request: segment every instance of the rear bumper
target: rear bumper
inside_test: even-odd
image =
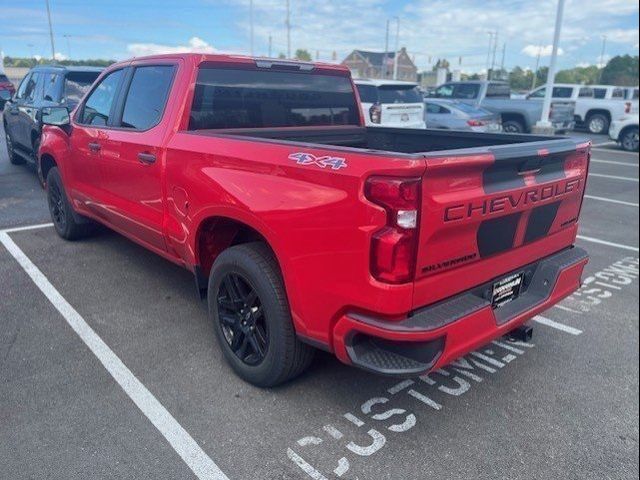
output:
[[[583,269],[588,261],[588,254],[582,248],[572,247],[510,273],[525,272],[525,282],[520,296],[511,302],[497,309],[492,309],[490,295],[493,281],[479,286],[436,304],[412,312],[403,320],[394,322],[354,313],[347,313],[340,318],[334,329],[334,350],[338,358],[344,362],[378,373],[403,376],[421,374],[441,367],[500,336],[505,335],[539,313],[559,302],[580,287]]]

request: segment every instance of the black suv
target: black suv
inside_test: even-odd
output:
[[[41,108],[56,106],[66,106],[70,111],[74,108],[101,72],[102,68],[87,67],[37,66],[30,70],[20,84],[14,96],[6,102],[4,110],[3,121],[9,158],[12,164],[20,164],[26,161],[35,163],[39,146],[42,126],[41,119]]]

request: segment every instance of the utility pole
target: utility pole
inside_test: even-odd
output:
[[[55,62],[55,52],[54,39],[52,27],[51,15],[50,11],[49,0],[45,0],[48,19],[49,30],[50,38],[52,53],[52,58]]]
[[[493,53],[491,67],[491,75],[493,76],[495,70],[498,41],[498,29],[497,31],[496,29],[495,34],[493,49]],[[489,80],[491,79],[490,77]]]
[[[602,79],[602,74],[605,66],[605,62],[604,62],[606,46],[607,36],[603,34],[602,39],[602,43],[600,59],[599,81],[600,83]]]
[[[290,32],[291,28],[290,21],[290,0],[286,0],[286,19],[287,41],[287,58],[291,59],[291,37]]]
[[[66,40],[67,45],[67,49],[69,60],[71,57],[70,42],[69,38],[70,40],[71,35],[67,34],[64,34],[63,36]]]
[[[268,57],[271,58],[272,58],[272,35],[269,35],[268,44]]]
[[[555,81],[557,60],[559,44],[561,34],[564,10],[565,0],[558,0],[558,4],[556,18],[553,45],[547,80],[543,108],[542,117],[536,126],[542,129],[548,128],[552,126],[549,120],[551,108],[553,88]]]
[[[489,45],[487,53],[486,67],[487,73],[487,80],[489,80],[490,72],[490,65],[491,55],[493,44],[493,40],[494,32],[492,31],[488,31],[487,33],[489,36]]]
[[[531,88],[532,91],[536,88],[537,80],[537,74],[539,67],[541,56],[542,49],[543,47],[542,46],[538,46],[538,53],[536,59],[535,69],[533,73],[532,83]]]
[[[391,20],[387,19],[386,24],[385,48],[385,50],[383,58],[382,70],[381,74],[383,79],[387,79],[387,63],[388,59],[389,41],[389,35],[390,21]]]
[[[393,79],[397,80],[398,69],[398,65],[399,43],[399,37],[400,21],[399,17],[395,17],[397,23],[396,34],[395,51],[394,58]]]
[[[503,45],[501,61],[501,66],[500,71],[501,69],[501,74],[504,74],[505,72],[505,66],[506,48],[506,42],[504,42]]]
[[[253,7],[253,0],[250,0],[249,9],[250,7],[250,55],[254,57],[254,28]]]

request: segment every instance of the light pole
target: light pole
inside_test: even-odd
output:
[[[558,4],[556,18],[553,45],[547,80],[541,120],[535,125],[541,129],[548,129],[552,126],[549,118],[550,116],[553,88],[555,82],[557,58],[560,38],[561,34],[565,0],[558,0]]]
[[[385,50],[383,58],[381,75],[383,79],[387,79],[387,63],[388,59],[389,39],[389,35],[390,21],[391,20],[387,19],[386,24],[385,46]]]
[[[398,16],[394,17],[397,23],[396,33],[395,52],[394,56],[393,75],[393,79],[397,81],[398,69],[398,62],[399,38],[400,20]]]
[[[605,65],[604,59],[605,55],[607,36],[603,34],[602,39],[602,45],[600,59],[600,61],[599,82],[601,82],[602,78],[602,73],[604,69]]]
[[[250,53],[252,57],[254,54],[254,30],[253,9],[253,0],[250,0],[250,6],[249,4],[250,12]]]
[[[488,31],[487,33],[489,36],[489,44],[487,54],[486,66],[487,74],[487,80],[489,80],[490,67],[491,55],[493,43],[493,38],[494,32],[492,31]]]
[[[49,30],[50,38],[52,53],[52,58],[55,62],[55,53],[54,38],[53,34],[51,16],[50,11],[49,0],[45,0],[48,19]]]
[[[536,86],[537,80],[537,74],[539,67],[541,57],[542,47],[543,46],[538,46],[538,51],[536,59],[535,69],[533,73],[533,76],[532,81],[531,90],[534,90]]]
[[[286,19],[285,24],[286,22],[287,38],[287,58],[291,59],[291,39],[290,32],[291,28],[290,23],[290,0],[286,0]]]

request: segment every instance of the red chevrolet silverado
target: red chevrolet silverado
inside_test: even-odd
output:
[[[46,188],[51,215],[58,235],[69,240],[81,238],[97,221],[194,273],[197,289],[208,298],[208,309],[218,341],[230,365],[243,379],[260,386],[274,386],[300,374],[310,363],[315,347],[332,352],[342,361],[377,373],[403,376],[421,374],[440,367],[492,340],[510,333],[578,288],[588,253],[574,246],[590,157],[590,143],[570,139],[522,135],[364,127],[357,93],[347,69],[341,66],[222,55],[184,54],[133,59],[107,68],[71,115],[57,106],[42,113],[46,124],[39,153],[39,173]]]

